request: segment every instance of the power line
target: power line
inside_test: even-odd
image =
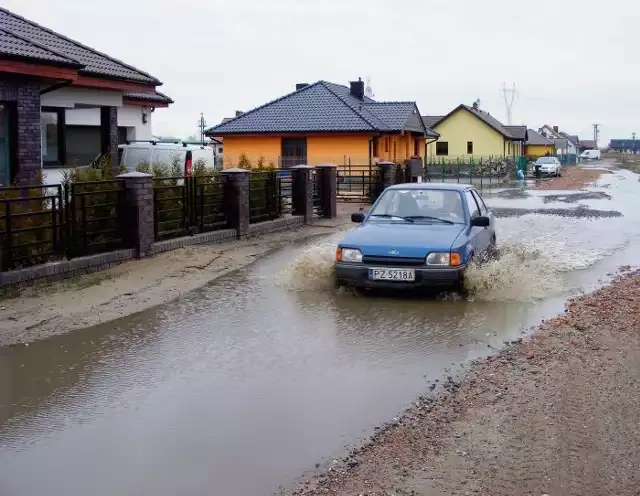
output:
[[[514,81],[512,88],[507,88],[505,83],[503,83],[503,87],[502,91],[504,98],[505,102],[507,119],[508,125],[512,125],[512,116],[514,103],[517,92],[515,83]]]

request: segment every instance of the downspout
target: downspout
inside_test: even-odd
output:
[[[428,145],[437,142],[438,138],[433,139],[432,141],[428,141],[428,138],[425,138],[425,148],[423,165],[424,169],[424,174],[426,177],[427,181],[431,182],[427,166],[428,150]]]

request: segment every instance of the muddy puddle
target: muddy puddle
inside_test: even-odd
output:
[[[464,368],[469,360],[495,352],[506,341],[523,336],[531,325],[562,310],[566,296],[602,283],[620,265],[640,260],[640,198],[636,176],[617,172],[592,191],[605,191],[610,198],[596,195],[570,202],[543,198],[560,192],[523,191],[508,198],[496,192],[484,195],[492,208],[518,209],[517,215],[500,216],[498,230],[501,258],[469,272],[470,299],[447,295],[435,298],[365,297],[334,289],[331,270],[338,236],[286,248],[258,263],[171,303],[114,323],[20,347],[0,350],[0,494],[15,496],[136,495],[271,494],[317,464],[329,461],[374,432],[374,427],[389,420],[437,380]],[[538,214],[543,209],[617,211],[617,217]]]

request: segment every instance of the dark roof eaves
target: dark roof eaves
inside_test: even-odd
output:
[[[130,70],[138,73],[147,78],[147,82],[156,86],[162,85],[161,81],[153,76],[122,61],[81,43],[43,26],[31,20],[25,18],[1,6],[0,5],[0,10],[12,16],[32,25],[49,33],[59,37],[84,49],[92,52],[108,59]],[[122,81],[134,81],[140,83],[145,81],[131,79],[120,77],[107,77],[105,74],[93,73],[107,79],[116,79]]]
[[[123,98],[140,101],[159,102],[168,103],[170,104],[175,103],[172,98],[160,92],[156,91],[155,95],[160,98],[152,98],[146,97],[144,93],[124,93]]]

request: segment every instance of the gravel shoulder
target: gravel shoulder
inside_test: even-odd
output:
[[[610,173],[604,169],[588,169],[577,166],[562,167],[562,177],[544,179],[535,181],[535,189],[542,190],[574,190],[583,188],[589,186],[597,186],[597,182],[603,174]],[[608,166],[602,163],[603,167]]]
[[[358,210],[360,204],[339,205],[338,219],[317,221],[313,226],[305,226],[299,229],[266,235],[230,243],[193,246],[161,254],[152,258],[127,262],[106,271],[56,283],[40,285],[24,289],[17,297],[0,300],[0,346],[24,343],[103,323],[171,301],[220,277],[248,265],[284,245],[343,229],[350,224],[350,213]]]
[[[530,339],[510,345],[497,356],[474,363],[460,383],[451,378],[431,397],[422,397],[398,421],[383,427],[363,446],[322,474],[306,476],[310,483],[285,493],[312,495],[455,495],[470,494],[493,495],[637,495],[640,487],[640,296],[640,273],[627,271],[611,284],[593,293],[568,301],[564,315],[543,323]]]

